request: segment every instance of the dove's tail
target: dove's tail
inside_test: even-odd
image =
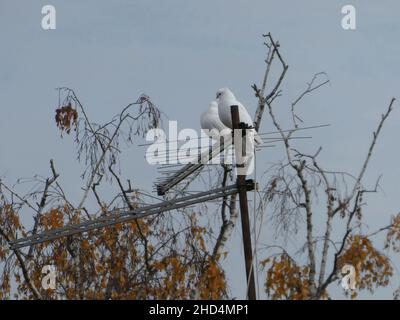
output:
[[[263,143],[262,139],[261,138],[255,130],[254,135],[254,139],[256,144],[259,145]]]

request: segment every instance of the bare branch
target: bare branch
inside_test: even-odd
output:
[[[270,33],[262,36],[268,39],[269,42],[264,44],[268,47],[267,57],[265,61],[267,65],[262,84],[260,89],[253,83],[252,87],[258,100],[258,105],[255,116],[254,123],[255,131],[259,131],[263,113],[265,108],[265,103],[272,103],[279,91],[278,91],[282,83],[288,68],[288,66],[283,59],[279,51],[280,46],[278,42],[275,42]],[[271,68],[275,54],[278,58],[282,65],[282,71],[277,81],[271,91],[271,92],[264,96],[268,78]]]
[[[382,128],[385,121],[393,110],[393,105],[396,99],[392,98],[390,102],[389,106],[386,112],[382,116],[377,128],[375,132],[373,132],[373,138],[368,150],[368,152],[361,169],[356,180],[352,191],[349,196],[347,200],[348,201],[353,198],[357,191],[360,187],[361,183],[361,181],[364,175],[370,160],[375,146],[378,138],[380,134]]]

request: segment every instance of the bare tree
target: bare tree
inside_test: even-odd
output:
[[[264,175],[268,181],[261,192],[265,195],[258,209],[263,213],[265,209],[270,211],[270,221],[274,224],[277,234],[285,237],[296,233],[300,225],[305,224],[305,240],[299,254],[306,252],[308,262],[301,264],[301,257],[296,258],[290,255],[287,250],[278,246],[268,245],[269,251],[274,251],[261,263],[266,267],[267,273],[265,285],[266,291],[272,298],[309,299],[318,299],[330,297],[326,288],[339,279],[342,266],[347,263],[353,265],[357,269],[359,289],[368,289],[372,291],[375,287],[387,285],[392,273],[392,267],[389,258],[372,245],[371,235],[360,234],[359,226],[361,222],[364,197],[367,193],[376,192],[379,184],[379,178],[374,188],[366,188],[362,183],[379,136],[386,121],[393,109],[395,98],[392,98],[386,111],[382,116],[372,138],[368,151],[358,174],[354,176],[346,172],[325,170],[318,158],[323,149],[319,146],[314,154],[306,154],[296,149],[292,139],[293,135],[300,129],[300,125],[303,121],[295,110],[303,98],[329,83],[327,76],[324,72],[314,74],[304,90],[287,109],[294,128],[285,131],[275,113],[274,102],[281,94],[279,86],[282,82],[288,67],[279,51],[279,44],[275,42],[270,34],[264,36],[269,40],[266,44],[268,52],[266,75],[261,89],[253,85],[255,93],[259,100],[255,124],[259,126],[259,119],[266,106],[273,124],[282,141],[285,159],[271,167]],[[279,58],[283,71],[274,89],[266,96],[264,88],[275,52]],[[321,197],[325,204],[325,231],[318,237],[314,226],[315,214],[321,214],[321,208],[316,201]],[[343,236],[337,241],[332,238],[332,226],[334,219],[344,221]],[[392,230],[398,222],[395,218],[390,225],[377,231]],[[352,292],[352,296],[356,297],[356,292]]]

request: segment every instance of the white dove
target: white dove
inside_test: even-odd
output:
[[[236,100],[236,98],[230,89],[226,88],[218,89],[216,96],[218,103],[218,111],[219,117],[223,124],[228,127],[232,129],[231,106],[233,105],[237,105],[239,110],[239,121],[247,124],[248,126],[253,127],[254,125],[252,120],[248,112],[244,106],[240,102]],[[262,144],[262,140],[256,131],[252,128],[252,133],[254,133],[254,141],[258,144]]]
[[[209,136],[214,139],[218,139],[221,135],[225,135],[226,133],[230,133],[231,130],[222,123],[219,117],[218,112],[218,104],[216,101],[212,101],[209,105],[209,107],[207,111],[201,114],[200,121],[201,127],[205,133]]]

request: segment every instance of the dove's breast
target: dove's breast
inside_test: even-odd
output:
[[[220,119],[223,124],[229,128],[232,128],[231,110],[230,107],[231,103],[228,101],[221,101],[218,105],[218,114]]]

